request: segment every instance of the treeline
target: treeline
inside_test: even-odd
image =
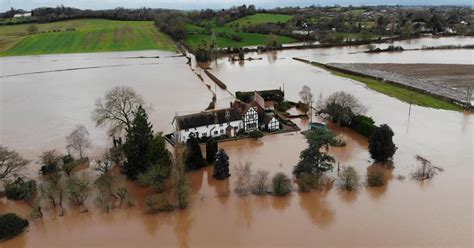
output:
[[[53,7],[43,7],[34,9],[31,11],[37,22],[42,23],[73,19],[90,18],[101,18],[115,20],[146,21],[144,20],[153,21],[158,13],[171,12],[171,10],[146,8],[130,9],[120,7],[118,8],[107,10],[92,10],[88,9],[84,10],[70,7],[61,6]],[[4,13],[0,13],[0,18],[6,19],[7,18],[11,18],[16,14],[25,12],[24,10],[11,8],[10,10]]]

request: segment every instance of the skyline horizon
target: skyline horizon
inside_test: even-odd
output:
[[[55,0],[36,0],[32,1],[26,0],[0,0],[0,11],[5,12],[12,8],[30,11],[36,8],[45,7],[53,7],[62,6],[81,9],[102,10],[113,9],[121,7],[135,9],[143,8],[162,9],[171,9],[187,11],[207,9],[218,10],[216,9],[230,8],[234,6],[249,5],[255,5],[257,9],[269,9],[281,7],[306,7],[314,5],[324,7],[339,5],[345,7],[352,5],[356,7],[361,6],[404,6],[408,7],[445,6],[474,7],[473,2],[469,0],[457,0],[446,3],[441,0],[424,0],[418,1],[414,4],[408,0],[395,0],[397,1],[383,0],[379,1],[375,0],[353,1],[355,0],[341,0],[337,1],[323,0],[317,3],[312,1],[304,0],[291,1],[287,0],[277,0],[275,1],[261,0],[250,1],[234,0],[221,1],[217,0],[210,0],[205,3],[189,0],[177,0],[173,1],[167,0],[148,0],[132,1],[124,0],[108,1],[100,3],[88,0],[65,0],[61,1]]]

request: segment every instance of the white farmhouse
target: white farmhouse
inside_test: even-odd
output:
[[[16,14],[12,17],[16,18],[25,17],[30,17],[32,15],[31,12],[26,12],[28,13],[18,14]]]
[[[248,103],[243,102],[238,100],[230,104],[229,108],[180,116],[176,116],[172,123],[175,127],[174,137],[177,143],[185,143],[191,135],[197,138],[208,137],[217,137],[221,136],[234,137],[240,132],[250,132],[256,130],[260,130],[272,132],[280,129],[280,123],[273,113],[266,112],[264,108],[264,100],[259,94],[255,93]]]

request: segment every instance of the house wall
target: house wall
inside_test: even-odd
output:
[[[270,131],[275,131],[280,129],[280,123],[274,116],[267,126],[267,129]]]
[[[244,116],[244,123],[243,121],[244,128],[246,132],[252,131],[258,129],[258,114],[255,108],[257,107],[251,107]]]
[[[185,143],[191,134],[192,133],[196,133],[196,131],[199,135],[195,137],[202,137],[204,133],[207,137],[216,137],[221,136],[226,134],[226,129],[228,125],[229,124],[233,127],[237,127],[236,133],[237,132],[243,128],[243,124],[242,120],[237,120],[239,121],[233,121],[229,123],[224,123],[223,122],[222,127],[220,124],[216,124],[205,126],[198,127],[189,129],[190,130],[179,130],[175,131],[175,135],[178,142]],[[217,134],[214,132],[217,131]]]

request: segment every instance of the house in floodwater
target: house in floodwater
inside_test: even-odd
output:
[[[271,112],[265,112],[264,99],[256,92],[249,102],[243,102],[238,100],[231,102],[229,108],[203,112],[175,117],[172,123],[175,127],[174,137],[177,143],[185,143],[191,135],[198,138],[209,137],[218,137],[223,136],[230,137],[234,137],[239,133],[247,133],[256,130],[268,131],[269,132],[280,130],[280,123],[276,116]]]

